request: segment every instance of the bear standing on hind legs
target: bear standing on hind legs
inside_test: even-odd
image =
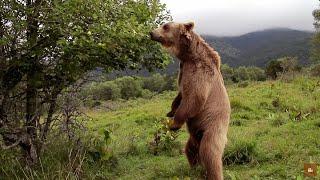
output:
[[[159,42],[172,54],[178,58],[181,62],[179,80],[179,93],[172,105],[172,110],[167,115],[175,118],[171,130],[177,130],[186,122],[190,136],[186,146],[185,152],[191,167],[200,164],[206,169],[206,178],[212,180],[223,180],[222,159],[223,153],[227,139],[227,133],[231,109],[227,93],[220,70],[220,58],[217,52],[212,49],[202,38],[193,31],[194,23],[189,23],[183,24],[170,22],[165,24],[154,30],[150,34],[152,40]]]

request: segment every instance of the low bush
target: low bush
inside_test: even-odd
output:
[[[266,76],[264,70],[258,67],[251,67],[253,66],[248,67],[242,66],[235,68],[233,68],[225,64],[224,63],[221,67],[221,71],[224,78],[224,81],[228,83],[233,82],[238,83],[236,82],[249,81],[262,81],[266,80]]]
[[[166,84],[166,82],[164,76],[163,76],[158,73],[156,74],[155,74],[149,77],[144,78],[143,81],[143,88],[149,90],[153,92],[155,92],[159,93],[163,91]]]
[[[119,86],[115,83],[111,81],[105,81],[107,82],[97,83],[93,83],[88,86],[84,89],[82,94],[85,96],[91,96],[93,100],[113,100],[117,99],[121,97],[121,90]]]
[[[320,77],[320,64],[319,64],[312,66],[310,72],[312,76]]]
[[[119,78],[114,81],[120,88],[121,90],[120,89],[121,98],[124,99],[128,99],[132,98],[141,97],[142,95],[143,88],[142,87],[142,83],[140,79],[138,78],[127,76]]]

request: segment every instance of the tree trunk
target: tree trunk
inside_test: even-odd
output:
[[[0,83],[0,128],[2,127],[6,118],[5,112],[4,111],[5,97],[4,92],[2,87],[2,83]],[[2,81],[3,73],[4,75],[5,66],[4,49],[4,45],[0,45],[0,81]],[[2,19],[3,19],[2,16],[3,16],[1,12],[0,13],[0,39],[3,38],[4,34]]]
[[[28,57],[29,72],[27,73],[26,102],[26,108],[25,125],[27,133],[27,138],[26,136],[27,141],[22,144],[21,146],[24,153],[26,162],[30,165],[35,165],[38,161],[39,143],[37,133],[37,119],[39,115],[37,113],[37,91],[36,84],[37,74],[38,58],[35,54],[35,56]],[[27,0],[27,5],[26,3],[28,9],[33,10],[27,16],[27,39],[29,46],[30,50],[37,43],[38,35],[38,22],[35,18],[39,16],[38,7],[40,4],[40,0],[36,0],[33,4],[31,0]]]
[[[42,128],[41,140],[44,141],[47,139],[47,136],[49,132],[51,124],[53,120],[53,115],[56,109],[56,103],[59,92],[60,94],[61,88],[55,88],[55,90],[53,92],[49,102],[49,108],[48,113],[45,124],[43,130]]]
[[[34,86],[34,84],[33,80],[35,72],[31,72],[27,74],[27,79],[26,100],[26,120],[25,124],[28,136],[27,138],[29,142],[27,143],[23,146],[22,147],[24,151],[26,160],[27,160],[28,164],[36,164],[38,159],[37,146],[37,124],[36,124],[38,116],[36,113],[37,109],[37,90]]]

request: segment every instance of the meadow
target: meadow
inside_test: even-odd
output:
[[[13,178],[18,179],[108,179],[202,179],[203,170],[199,167],[194,169],[190,169],[186,158],[183,153],[183,147],[188,138],[188,134],[185,127],[176,133],[168,132],[163,124],[167,119],[164,115],[169,111],[171,102],[177,92],[173,91],[166,91],[148,99],[140,98],[128,100],[106,101],[102,103],[97,107],[84,109],[90,118],[87,124],[87,131],[80,132],[85,138],[86,149],[77,151],[63,139],[54,139],[53,145],[49,145],[41,161],[41,165],[35,170],[26,169],[16,160],[11,160],[15,154],[3,152],[1,158],[3,162],[0,166],[0,174],[3,179]],[[307,162],[320,162],[320,79],[311,77],[298,77],[288,82],[282,80],[233,84],[227,86],[232,108],[232,112],[228,137],[228,142],[224,156],[224,174],[226,179],[303,179],[303,165]]]

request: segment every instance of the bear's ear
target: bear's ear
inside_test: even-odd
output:
[[[194,27],[194,22],[187,22],[189,23],[185,23],[184,25],[187,31],[192,31]]]

